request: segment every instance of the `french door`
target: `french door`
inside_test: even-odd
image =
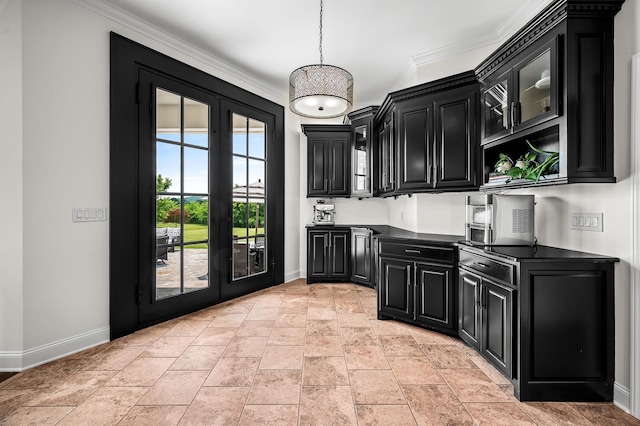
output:
[[[220,101],[216,96],[192,86],[146,70],[140,70],[141,85],[139,175],[140,195],[139,206],[140,284],[138,289],[139,325],[146,325],[263,288],[273,284],[273,269],[270,262],[269,219],[275,212],[270,208],[268,146],[273,143],[272,120],[269,115],[228,101]]]
[[[139,111],[139,194],[139,275],[138,300],[140,325],[151,324],[209,304],[219,298],[218,274],[209,273],[218,269],[216,253],[220,250],[219,228],[215,225],[219,216],[219,145],[218,130],[219,100],[209,93],[146,70],[140,70],[141,101]]]

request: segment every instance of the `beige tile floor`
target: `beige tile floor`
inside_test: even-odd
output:
[[[609,403],[520,403],[513,397],[511,384],[460,340],[396,322],[376,320],[376,295],[373,290],[351,284],[307,284],[301,279],[188,315],[141,331],[109,343],[21,373],[0,383],[0,424],[9,425],[351,425],[640,425],[639,421]]]

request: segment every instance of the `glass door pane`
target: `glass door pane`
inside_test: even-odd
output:
[[[167,298],[209,287],[208,271],[209,257],[209,234],[208,230],[209,214],[209,142],[210,138],[209,105],[196,101],[157,87],[156,92],[156,269],[155,279],[156,300]]]
[[[504,132],[508,131],[510,127],[510,113],[508,95],[509,86],[507,77],[500,80],[493,85],[486,89],[483,95],[484,125],[484,137],[486,138],[499,135]]]
[[[234,113],[232,118],[233,132],[233,160],[232,215],[233,219],[232,246],[232,279],[236,280],[261,273],[268,269],[265,261],[267,253],[267,225],[265,208],[266,202],[266,129],[265,123]]]
[[[354,148],[353,154],[354,158],[353,160],[354,170],[353,191],[368,191],[369,177],[368,141],[366,131],[368,126],[360,126],[354,130],[355,135]]]
[[[548,112],[551,107],[551,91],[552,83],[551,62],[551,51],[547,50],[519,70],[518,75],[519,94],[518,98],[520,105],[520,123],[528,121]]]

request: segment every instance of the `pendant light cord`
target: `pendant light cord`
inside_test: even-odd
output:
[[[323,19],[323,0],[321,0],[320,3],[320,23],[319,40],[320,64],[322,67],[323,63],[323,57],[322,44],[323,32],[322,34],[323,27],[322,23]]]

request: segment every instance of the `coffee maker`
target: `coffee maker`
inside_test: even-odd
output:
[[[332,204],[325,204],[319,201],[314,207],[313,223],[317,225],[334,225],[334,221],[333,217],[335,212],[335,206]]]

